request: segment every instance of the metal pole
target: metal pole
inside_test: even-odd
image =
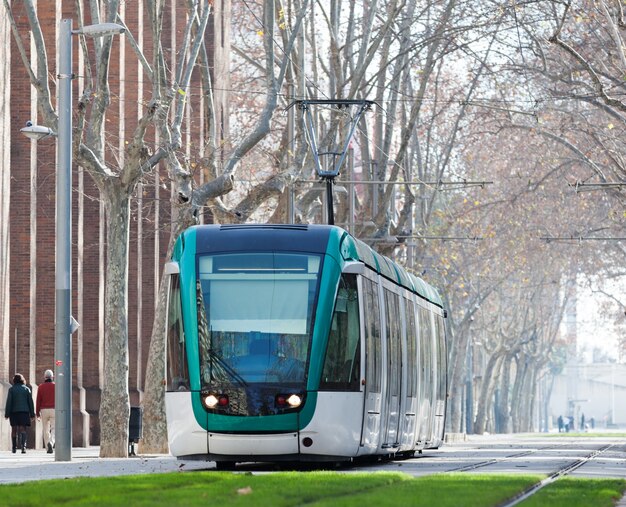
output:
[[[291,107],[288,111],[288,130],[290,138],[289,141],[289,156],[290,166],[292,167],[295,160],[295,109]],[[295,192],[293,180],[292,180],[287,189],[288,200],[287,221],[290,225],[295,222]],[[290,85],[289,87],[291,98],[295,97],[295,89],[294,85]]]
[[[470,435],[473,431],[473,391],[473,351],[471,335],[468,338],[467,359],[466,394],[466,433]]]
[[[348,167],[349,165],[349,175],[351,182],[349,185],[348,196],[348,207],[349,211],[348,226],[348,230],[351,234],[355,234],[355,190],[355,186],[354,182],[355,178],[354,173],[354,151],[351,147],[349,150]]]
[[[55,461],[71,461],[72,433],[72,375],[70,323],[71,313],[71,184],[72,152],[72,119],[71,115],[72,93],[72,19],[63,19],[60,24],[59,41],[59,112],[56,197],[56,261],[55,294],[56,307],[55,328]]]
[[[333,195],[333,179],[329,177],[330,178],[326,178],[326,190],[327,212],[327,217],[328,225],[334,225],[334,218]]]

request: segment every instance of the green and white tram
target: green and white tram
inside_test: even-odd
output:
[[[338,227],[319,225],[208,225],[189,228],[178,238],[171,261],[165,267],[170,279],[168,316],[166,409],[170,450],[178,458],[215,460],[221,467],[244,461],[342,461],[360,457],[405,455],[442,445],[447,390],[444,315],[441,299],[433,288]]]

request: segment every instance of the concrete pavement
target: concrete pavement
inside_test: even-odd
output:
[[[7,483],[19,483],[27,481],[49,479],[60,479],[74,477],[87,477],[158,473],[192,470],[215,469],[215,462],[193,461],[180,461],[170,455],[145,455],[126,458],[99,458],[99,447],[73,448],[72,453],[72,462],[56,462],[53,454],[48,454],[43,450],[27,450],[26,455],[19,452],[15,454],[5,451],[0,452],[0,484]]]

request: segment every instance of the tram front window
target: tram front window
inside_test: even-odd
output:
[[[312,319],[317,289],[321,258],[316,255],[273,253],[240,253],[236,254],[206,255],[198,257],[198,282],[197,287],[200,359],[202,389],[230,385],[245,387],[253,385],[286,385],[292,388],[304,388],[306,367],[311,339]]]

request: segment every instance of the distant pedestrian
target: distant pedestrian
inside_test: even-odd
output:
[[[36,417],[41,420],[43,425],[43,430],[44,446],[47,450],[47,453],[52,453],[55,442],[55,384],[53,380],[54,376],[53,371],[48,369],[44,373],[44,383],[39,386],[36,399]]]
[[[559,415],[558,420],[558,429],[559,433],[563,432],[564,426],[563,418],[562,415]]]
[[[590,419],[590,421],[591,429],[595,429],[595,418],[592,416]]]
[[[585,419],[584,412],[581,416],[580,426],[580,430],[583,431],[585,431],[586,427],[585,426]]]
[[[16,373],[13,379],[13,384],[8,393],[5,409],[5,418],[10,419],[12,443],[12,452],[15,453],[18,446],[20,446],[22,454],[26,453],[26,438],[27,440],[26,428],[31,425],[31,420],[35,418],[35,413],[31,390],[25,384],[25,379],[20,373]]]

